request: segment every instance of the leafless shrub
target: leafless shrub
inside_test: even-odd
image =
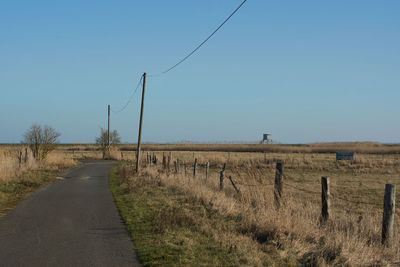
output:
[[[33,153],[33,157],[39,161],[45,159],[49,152],[50,152],[56,148],[57,140],[60,135],[55,129],[50,126],[41,126],[34,123],[26,132],[24,135],[24,144],[28,144]]]
[[[119,135],[119,132],[118,134],[117,130],[110,131],[110,135],[108,137],[108,132],[106,129],[100,128],[100,137],[99,135],[96,139],[96,144],[100,145],[102,149],[103,153],[103,158],[109,158],[112,156],[108,153],[110,153],[110,147],[108,146],[120,144],[121,142]]]

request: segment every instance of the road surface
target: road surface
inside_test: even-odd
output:
[[[140,266],[133,244],[115,205],[114,200],[108,185],[108,171],[116,164],[109,161],[86,161],[85,165],[71,170],[63,175],[60,181],[43,188],[32,194],[26,199],[20,202],[16,208],[0,219],[0,266]]]

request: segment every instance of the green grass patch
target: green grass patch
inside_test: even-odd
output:
[[[19,200],[26,198],[29,194],[33,192],[42,186],[51,182],[55,181],[56,176],[59,171],[43,170],[38,171],[29,171],[25,173],[19,177],[10,181],[0,181],[0,217],[6,214],[7,212],[15,207]]]
[[[231,231],[237,231],[234,218],[224,218],[216,212],[209,209],[203,204],[187,198],[183,195],[170,189],[149,181],[145,182],[145,176],[143,182],[131,184],[124,179],[122,183],[118,173],[118,166],[110,171],[110,186],[121,214],[125,222],[137,249],[139,257],[144,266],[250,266],[247,255],[235,246],[228,246],[215,238],[215,231],[207,231],[211,228],[220,229],[226,229],[228,234]],[[266,261],[264,266],[270,266],[270,262]]]

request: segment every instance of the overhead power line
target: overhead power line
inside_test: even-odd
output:
[[[158,74],[154,75],[147,75],[151,77],[157,76],[168,73],[170,71],[175,68],[186,60],[191,56],[205,44],[215,33],[219,31],[226,22],[243,6],[247,0],[244,0],[225,20],[218,26],[216,30],[215,30],[201,43],[192,51],[189,54],[179,61],[174,65],[162,72]]]
[[[137,92],[139,88],[139,87],[142,83],[143,77],[143,75],[142,75],[135,89],[126,103],[121,109],[114,111],[116,110],[112,110],[114,114],[115,113],[119,113],[126,109],[127,107],[133,99],[133,98]]]
[[[147,75],[150,77],[161,76],[159,75],[165,74],[172,70],[185,61],[197,51],[215,34],[220,30],[225,23],[229,21],[232,16],[244,5],[247,0],[244,0],[215,30],[202,42],[193,50],[187,55],[175,64],[161,73],[154,75]],[[117,110],[112,110],[113,113],[119,113],[126,109],[127,107],[133,99],[134,96],[137,92],[139,87],[142,83],[143,79],[142,75],[135,89],[124,106],[121,109]]]

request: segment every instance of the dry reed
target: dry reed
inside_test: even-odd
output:
[[[233,176],[241,190],[239,195],[226,180],[223,192],[219,191],[218,171],[222,163],[228,160],[225,153],[222,157],[217,153],[198,153],[194,156],[187,152],[174,152],[175,158],[180,158],[180,161],[192,164],[194,157],[199,159],[200,166],[209,161],[214,168],[210,178],[206,180],[203,171],[194,179],[190,170],[185,177],[181,166],[181,172],[167,171],[153,165],[148,165],[143,172],[143,176],[186,196],[190,199],[203,203],[209,208],[217,211],[227,218],[233,218],[241,224],[236,232],[225,232],[221,229],[213,230],[213,225],[204,225],[204,231],[209,230],[216,240],[226,245],[239,245],[252,256],[250,262],[254,265],[262,265],[265,246],[272,246],[282,258],[295,258],[299,263],[312,265],[390,266],[400,263],[399,248],[400,231],[397,226],[394,235],[393,246],[385,247],[380,244],[382,215],[379,203],[380,198],[366,194],[363,201],[378,201],[378,205],[371,206],[360,204],[354,206],[341,185],[341,181],[333,182],[335,195],[344,197],[343,202],[333,204],[331,220],[322,226],[320,222],[320,186],[318,181],[321,171],[332,171],[338,175],[349,175],[349,183],[352,183],[351,179],[368,173],[371,177],[361,181],[374,188],[382,185],[383,181],[377,182],[374,175],[388,175],[397,172],[396,180],[398,178],[399,162],[398,158],[384,158],[367,155],[358,158],[352,162],[335,162],[333,155],[303,157],[305,156],[294,154],[276,154],[273,160],[284,159],[289,174],[285,178],[285,185],[282,209],[275,209],[273,194],[273,184],[274,166],[271,159],[265,163],[263,158],[242,157],[231,154],[229,158],[230,166],[229,174]],[[318,173],[312,183],[308,184],[302,174],[305,170]],[[156,152],[159,158],[162,158],[161,152]],[[396,222],[400,218],[396,215]]]

